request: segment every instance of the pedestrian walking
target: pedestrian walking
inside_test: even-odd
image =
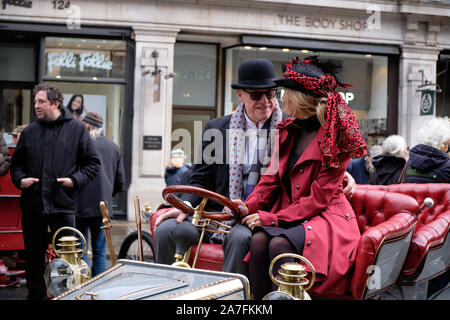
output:
[[[101,165],[99,174],[88,184],[80,190],[78,201],[79,204],[76,217],[76,223],[77,229],[81,231],[88,242],[90,233],[91,239],[92,258],[91,273],[93,277],[106,270],[106,242],[103,230],[100,229],[103,225],[102,220],[102,216],[99,205],[101,201],[105,201],[112,207],[112,198],[120,192],[124,190],[125,184],[125,177],[122,157],[118,145],[104,136],[103,119],[101,115],[95,112],[89,112],[82,120],[88,129],[95,148],[100,158]],[[89,265],[89,258],[86,252],[82,257]]]

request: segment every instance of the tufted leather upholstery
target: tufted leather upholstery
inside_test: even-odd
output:
[[[367,269],[373,265],[377,265],[377,257],[385,244],[393,242],[411,235],[417,220],[418,203],[411,197],[403,195],[391,193],[385,190],[375,190],[357,189],[354,195],[350,201],[354,210],[357,219],[358,225],[362,235],[358,247],[358,251],[355,262],[355,268],[350,287],[351,294],[353,299],[361,299],[376,295],[391,285],[395,284],[397,278],[400,270],[387,270],[388,272],[392,271],[398,273],[390,275],[392,282],[384,284],[380,289],[370,292],[370,296],[366,295],[366,284],[368,276]],[[405,244],[399,244],[405,252],[404,256],[399,256],[395,263],[403,265],[404,259],[409,246],[409,241]],[[386,271],[383,276],[387,276]]]
[[[408,184],[396,184],[387,186],[369,185],[357,185],[358,189],[379,189],[406,194],[415,198],[421,207],[426,197],[430,197],[434,202],[434,206],[430,208],[425,207],[420,210],[418,214],[418,221],[415,228],[415,232],[407,258],[401,274],[401,281],[406,282],[411,281],[417,277],[423,267],[423,264],[429,252],[442,246],[446,240],[450,229],[450,184],[442,184],[438,183],[422,184],[406,183]],[[447,269],[450,266],[447,261]]]
[[[417,221],[416,213],[418,209],[418,203],[412,198],[405,195],[395,194],[381,190],[369,190],[357,189],[351,201],[358,223],[362,235],[358,250],[358,254],[356,258],[355,269],[348,297],[338,297],[360,299],[364,298],[367,278],[368,278],[367,267],[374,264],[378,254],[385,243],[395,241],[396,239],[403,238],[412,232]],[[221,267],[223,259],[223,253],[221,245],[213,244],[202,244],[202,246],[196,268],[221,271]],[[154,220],[167,209],[160,209],[151,217],[150,226],[152,234],[154,234]],[[197,246],[194,246],[190,256],[190,263],[192,263],[196,250]],[[403,265],[403,260],[398,263]],[[409,241],[406,248],[407,250],[409,246]]]

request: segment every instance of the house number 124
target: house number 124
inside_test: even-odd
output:
[[[70,7],[70,1],[66,1],[60,0],[59,1],[53,0],[52,2],[54,10],[55,9],[63,10]]]

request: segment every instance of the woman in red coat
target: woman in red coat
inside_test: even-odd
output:
[[[276,83],[286,88],[283,100],[285,111],[292,116],[279,124],[279,149],[272,159],[270,166],[242,207],[243,222],[251,226],[253,233],[251,241],[249,272],[250,286],[255,299],[262,299],[264,295],[273,290],[271,281],[268,274],[269,264],[278,254],[290,252],[304,255],[313,265],[317,273],[316,283],[309,292],[313,295],[329,295],[344,294],[348,287],[350,269],[353,265],[360,234],[355,216],[351,206],[344,195],[342,185],[344,174],[351,157],[361,157],[365,155],[366,146],[353,113],[336,90],[337,85],[346,86],[336,80],[335,72],[338,67],[330,61],[323,65],[314,57],[303,60],[295,59],[285,66],[283,77]],[[275,270],[290,258],[279,259],[273,270]]]

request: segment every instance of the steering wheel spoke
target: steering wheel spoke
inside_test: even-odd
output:
[[[193,219],[210,218],[208,219],[219,221],[230,220],[238,216],[239,212],[239,206],[233,202],[228,198],[212,191],[196,187],[183,185],[171,185],[162,190],[162,195],[165,200],[173,206],[182,211],[190,215],[195,215]],[[201,203],[195,208],[193,208],[182,201],[175,193],[183,193],[192,194],[201,197],[202,199]],[[227,211],[223,212],[206,212],[204,209],[208,200],[212,200],[229,209],[232,213]]]

